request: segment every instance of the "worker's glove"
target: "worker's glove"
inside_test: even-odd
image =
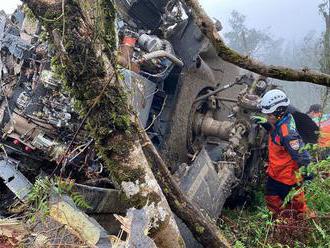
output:
[[[253,121],[257,124],[262,126],[262,127],[268,131],[270,131],[272,129],[272,125],[266,120],[268,119],[262,116],[252,116],[251,119]]]
[[[267,118],[266,118],[262,116],[252,116],[251,119],[253,121],[257,124],[261,124],[260,125],[268,123],[267,122]]]
[[[314,174],[312,173],[307,174],[309,175],[304,175],[303,178],[304,182],[309,182],[313,180],[314,178]]]

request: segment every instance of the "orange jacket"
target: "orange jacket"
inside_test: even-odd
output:
[[[267,174],[275,180],[288,185],[293,185],[300,181],[300,178],[297,178],[297,174],[299,167],[303,165],[307,166],[310,161],[310,157],[308,151],[300,151],[304,144],[301,138],[296,129],[294,120],[291,114],[286,114],[281,120],[276,123],[274,128],[270,132],[268,144],[269,156],[269,161],[267,170]]]

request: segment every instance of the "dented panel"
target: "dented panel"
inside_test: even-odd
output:
[[[6,185],[20,200],[25,201],[27,196],[30,191],[32,187],[32,185],[29,181],[17,168],[17,163],[12,161],[8,159],[4,159],[0,161],[0,176]]]

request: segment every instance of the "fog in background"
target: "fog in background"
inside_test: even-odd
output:
[[[287,40],[293,40],[302,38],[308,31],[313,30],[320,32],[323,30],[323,22],[321,17],[318,12],[318,8],[319,0],[200,0],[200,2],[210,17],[218,18],[222,23],[224,27],[223,32],[228,32],[228,20],[232,11],[235,10],[247,16],[247,22],[248,26],[261,29],[270,27],[270,32],[276,36],[281,37]]]

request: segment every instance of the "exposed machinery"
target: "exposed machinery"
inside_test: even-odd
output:
[[[264,132],[252,123],[249,118],[257,111],[257,104],[260,98],[269,85],[265,79],[257,79],[250,75],[239,76],[239,69],[219,59],[214,49],[193,21],[189,10],[179,1],[140,0],[136,1],[115,0],[119,14],[118,25],[119,41],[118,61],[121,65],[126,84],[132,95],[132,103],[138,114],[141,126],[145,129],[179,181],[182,188],[190,197],[213,217],[217,217],[228,197],[239,198],[245,194],[247,185],[256,182],[259,169],[262,164],[264,144]],[[1,89],[0,96],[0,109],[1,145],[7,156],[51,174],[57,165],[48,166],[50,161],[61,162],[70,166],[70,171],[63,170],[62,173],[73,174],[80,178],[88,179],[97,177],[103,173],[102,158],[97,156],[94,150],[93,141],[78,127],[81,121],[74,109],[74,103],[65,92],[59,79],[51,72],[49,47],[38,39],[40,28],[38,23],[31,23],[22,17],[22,13],[19,9],[10,19],[4,13],[0,13],[0,37],[8,37],[0,41],[1,54],[0,65]],[[216,209],[203,205],[206,200],[199,197],[203,190],[211,190],[209,201],[217,199]],[[209,174],[213,181],[209,183],[203,179]],[[29,169],[21,165],[16,167],[23,172]],[[0,182],[1,191],[5,188]],[[24,30],[30,30],[28,36]]]

